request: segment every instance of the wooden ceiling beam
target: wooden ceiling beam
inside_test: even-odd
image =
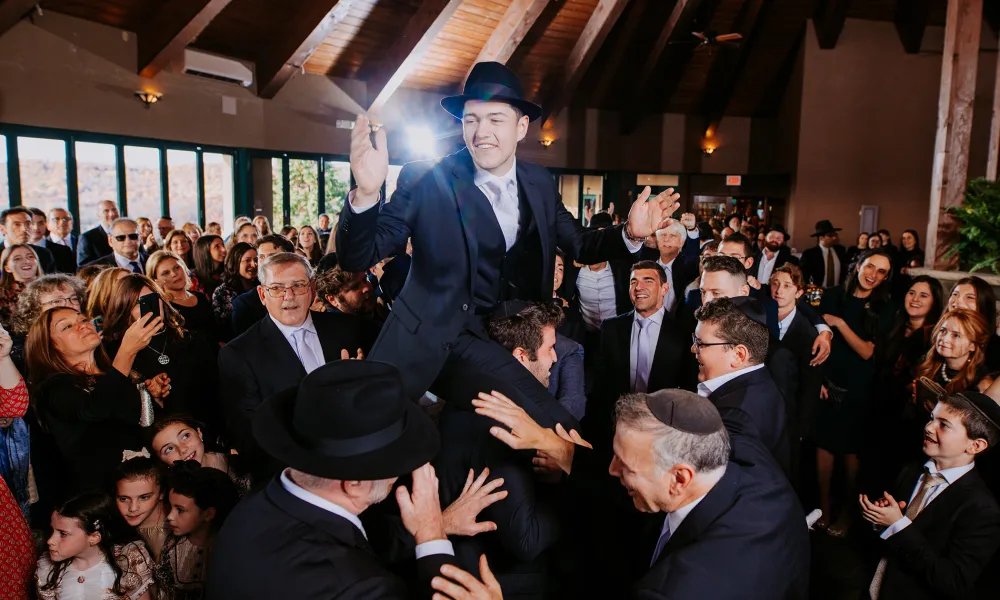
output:
[[[756,35],[762,12],[766,12],[765,0],[747,0],[742,6],[736,22],[737,31],[743,36],[741,44],[736,48],[720,47],[714,61],[699,105],[703,107],[704,114],[708,117],[709,129],[717,130],[736,88],[758,36]]]
[[[561,79],[552,90],[543,107],[543,124],[551,125],[550,121],[556,117],[572,98],[587,69],[630,0],[600,0],[569,56]]]
[[[928,23],[931,0],[897,0],[894,15],[894,22],[898,35],[906,53],[915,54],[920,51],[924,32]]]
[[[513,0],[500,22],[475,60],[473,66],[478,63],[494,61],[506,64],[550,2],[550,0]],[[471,66],[466,78],[471,71]]]
[[[225,7],[229,4],[232,0],[176,0],[167,3],[154,15],[147,19],[144,29],[137,32],[138,54],[138,72],[141,77],[153,78],[172,61],[181,55],[186,47],[193,42]]]
[[[295,73],[301,68],[330,32],[346,15],[353,0],[316,0],[302,3],[298,10],[290,13],[288,21],[279,35],[258,53],[256,61],[256,72],[258,96],[265,98],[273,98]]]
[[[628,16],[622,27],[620,34],[616,33],[618,37],[606,63],[607,67],[601,70],[600,78],[592,93],[592,98],[598,102],[603,103],[613,83],[620,72],[618,66],[621,65],[629,49],[636,41],[635,36],[639,26],[645,17],[646,10],[649,0],[633,0],[628,12]]]
[[[423,0],[417,12],[408,22],[394,43],[384,54],[380,53],[379,65],[370,69],[364,69],[359,78],[366,81],[370,102],[369,113],[377,114],[385,105],[419,61],[459,6],[463,0]]]
[[[2,35],[12,28],[23,18],[32,11],[39,2],[39,0],[0,0],[0,35]]]
[[[834,49],[843,29],[850,6],[852,0],[817,0],[813,18],[820,49]]]

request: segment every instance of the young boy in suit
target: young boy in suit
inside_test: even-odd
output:
[[[970,596],[983,569],[1000,545],[1000,507],[975,468],[975,457],[1000,442],[1000,404],[978,391],[940,395],[925,430],[923,449],[929,460],[920,468],[904,469],[898,482],[895,497],[887,492],[873,503],[863,494],[860,501],[863,517],[875,526],[884,528],[879,537],[884,540],[881,559],[868,589],[872,600],[935,598],[965,598]]]

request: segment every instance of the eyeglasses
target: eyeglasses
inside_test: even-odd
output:
[[[54,217],[50,219],[57,223],[70,223],[73,221],[72,217]]]
[[[269,286],[262,286],[272,298],[283,298],[286,294],[287,290],[291,290],[294,295],[305,295],[311,288],[311,283],[296,283],[290,286],[279,285]]]
[[[129,233],[131,234],[116,235],[112,237],[119,242],[123,242],[127,239],[130,240],[135,241],[139,239],[139,233]]]
[[[697,352],[700,352],[702,348],[706,347],[715,346],[730,346],[734,344],[728,342],[712,342],[710,343],[702,342],[695,336],[697,335],[692,334],[692,343],[695,347]]]
[[[55,298],[46,302],[40,304],[45,307],[66,306],[80,306],[81,302],[78,296],[73,296],[71,297]]]

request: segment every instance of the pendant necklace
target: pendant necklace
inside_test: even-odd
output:
[[[157,350],[150,345],[146,347],[158,354],[157,362],[162,365],[168,365],[170,362],[170,357],[165,353],[167,342],[165,339],[162,352]]]

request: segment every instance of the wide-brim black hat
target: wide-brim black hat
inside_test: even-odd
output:
[[[399,372],[393,365],[369,360],[340,360],[323,365],[306,376],[297,387],[282,391],[263,402],[254,415],[253,434],[260,446],[274,458],[295,469],[315,476],[340,480],[380,480],[406,475],[431,460],[440,450],[440,437],[432,421],[419,406],[406,398]]]
[[[443,98],[440,103],[443,108],[458,119],[462,119],[464,107],[467,101],[471,100],[504,102],[516,107],[533,121],[541,116],[543,110],[540,106],[525,99],[519,78],[508,68],[499,62],[482,62],[475,65],[466,81],[462,94]]]
[[[841,228],[837,228],[832,225],[831,221],[827,220],[820,220],[815,225],[815,232],[810,237],[821,237],[841,230]]]

